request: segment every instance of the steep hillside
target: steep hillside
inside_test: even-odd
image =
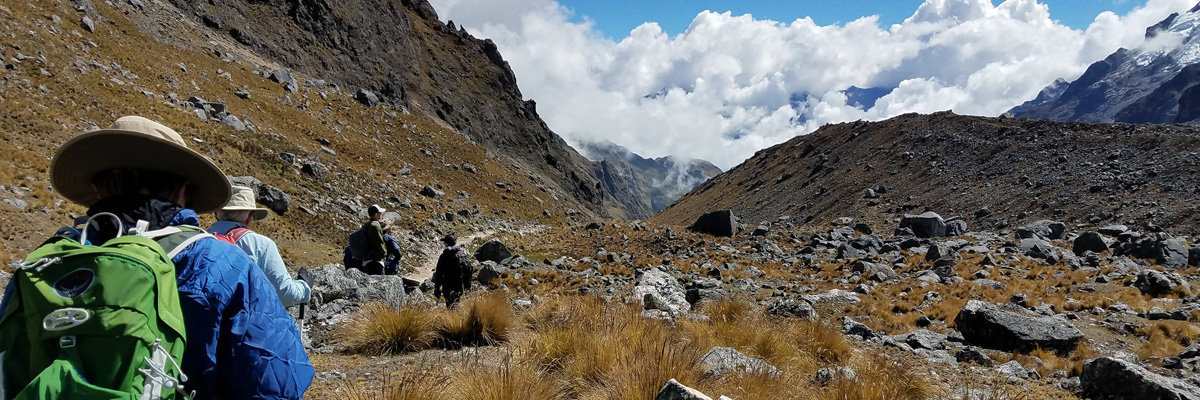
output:
[[[491,40],[481,40],[439,21],[434,9],[424,0],[301,1],[295,0],[246,1],[242,0],[217,0],[207,1],[171,0],[185,16],[212,29],[217,39],[248,49],[308,75],[350,87],[350,92],[363,87],[379,95],[384,100],[443,120],[456,131],[481,144],[505,163],[509,163],[552,193],[564,193],[581,202],[593,212],[617,218],[626,216],[619,205],[606,204],[598,182],[590,173],[592,164],[572,149],[540,120],[533,101],[524,101],[512,72]]]
[[[1110,122],[1151,123],[1179,123],[1200,119],[1200,106],[1196,100],[1200,93],[1200,5],[1183,14],[1176,13],[1146,30],[1146,43],[1137,49],[1120,49],[1108,57],[1091,65],[1082,76],[1073,82],[1059,81],[1042,91],[1037,98],[1014,108],[1009,112],[1018,117],[1099,123]]]
[[[82,132],[109,124],[120,115],[141,114],[175,127],[193,147],[213,158],[230,175],[250,175],[290,196],[291,204],[283,217],[270,219],[260,228],[278,239],[286,259],[301,266],[339,262],[345,234],[358,227],[367,204],[378,203],[393,210],[411,249],[433,242],[439,233],[486,230],[509,221],[539,221],[560,226],[573,217],[588,222],[587,205],[533,167],[513,165],[511,157],[455,133],[439,121],[401,107],[367,107],[352,98],[353,90],[319,81],[324,77],[297,73],[292,88],[265,78],[280,65],[185,17],[167,3],[137,1],[106,3],[47,1],[0,4],[0,150],[0,262],[22,257],[49,234],[85,211],[53,194],[46,169],[57,145]],[[569,166],[577,156],[564,156],[558,166]],[[586,173],[587,162],[572,167]],[[518,137],[504,136],[517,147]],[[431,196],[418,194],[428,185]]]
[[[603,143],[583,143],[580,150],[588,158],[597,161],[594,167],[596,175],[600,180],[606,193],[611,195],[629,211],[629,217],[640,219],[648,218],[668,206],[696,186],[721,172],[719,168],[709,162],[702,160],[678,160],[673,157],[645,158],[621,146],[608,142]]]
[[[857,122],[826,126],[813,133],[761,151],[737,167],[706,182],[651,220],[685,226],[707,211],[730,208],[747,222],[771,221],[784,216],[818,223],[845,216],[876,222],[894,222],[896,216],[930,209],[946,216],[962,215],[973,228],[998,228],[1041,219],[1054,219],[1069,223],[1102,223],[1157,224],[1170,231],[1193,232],[1200,224],[1196,201],[1200,194],[1200,128],[1184,126],[1070,123],[960,116],[946,112],[929,115],[908,114],[877,123]]]

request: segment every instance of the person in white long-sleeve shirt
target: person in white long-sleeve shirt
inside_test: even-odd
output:
[[[307,283],[302,280],[293,279],[288,272],[275,243],[272,239],[250,230],[251,222],[264,219],[269,216],[269,210],[256,206],[254,190],[247,187],[233,186],[233,194],[225,207],[215,212],[218,221],[210,228],[208,232],[224,236],[244,251],[265,274],[276,289],[278,296],[285,307],[308,302],[311,296],[311,289]]]

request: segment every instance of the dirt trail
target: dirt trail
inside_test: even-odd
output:
[[[418,282],[422,282],[432,278],[442,247],[434,243],[414,249],[413,256],[420,257],[420,261],[416,270],[405,274],[404,277]],[[478,239],[490,237],[503,230],[493,229],[472,233],[458,237],[458,243],[462,246],[468,245]],[[532,225],[519,228],[515,232],[521,235],[531,234],[540,232],[546,229],[546,226],[540,225]]]

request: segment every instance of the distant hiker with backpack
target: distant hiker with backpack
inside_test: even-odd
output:
[[[251,224],[255,221],[266,219],[270,214],[268,209],[257,207],[253,189],[248,187],[233,186],[233,194],[228,203],[214,214],[218,220],[208,231],[234,244],[245,252],[264,273],[274,287],[280,299],[285,307],[308,302],[311,294],[311,289],[305,281],[291,278],[275,242],[271,239],[250,229]]]
[[[473,263],[466,251],[457,246],[457,240],[454,234],[444,236],[442,243],[446,246],[439,258],[432,279],[434,286],[434,297],[444,297],[448,308],[453,307],[465,291],[470,290],[473,271]]]
[[[385,259],[383,275],[394,275],[398,273],[399,267],[399,262],[402,256],[401,249],[398,241],[392,233],[394,231],[395,223],[390,221],[382,220],[383,228],[383,237],[387,251]]]
[[[54,190],[71,201],[88,207],[88,221],[77,241],[64,236],[53,236],[16,267],[0,308],[0,398],[127,399],[181,399],[194,392],[192,399],[300,399],[315,376],[296,329],[268,279],[245,253],[198,228],[197,212],[210,212],[224,205],[232,193],[226,177],[214,163],[186,146],[183,138],[171,128],[141,117],[122,117],[108,128],[78,135],[61,146],[51,161],[50,176]]]
[[[346,268],[357,268],[368,274],[377,275],[384,273],[384,263],[388,254],[386,243],[383,237],[383,222],[381,222],[385,209],[377,205],[370,205],[367,211],[369,220],[359,229],[349,236],[348,254],[344,255],[346,263]]]

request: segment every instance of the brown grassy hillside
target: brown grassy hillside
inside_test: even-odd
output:
[[[933,210],[946,217],[962,215],[973,228],[1001,228],[1044,219],[1086,224],[1124,223],[1139,226],[1157,225],[1180,233],[1193,233],[1200,224],[1195,201],[1200,194],[1200,128],[1190,126],[1071,123],[963,116],[946,112],[929,115],[910,114],[879,122],[853,122],[826,126],[815,132],[760,151],[739,166],[704,183],[652,220],[677,225],[689,225],[702,213],[728,207],[750,224],[789,216],[801,222],[821,223],[845,216],[890,223],[903,214]],[[878,193],[879,199],[866,198],[868,188]]]
[[[485,217],[564,223],[568,209],[586,210],[584,206],[554,188],[534,183],[534,178],[430,118],[384,107],[368,108],[354,101],[344,89],[305,85],[296,93],[289,93],[280,85],[255,73],[278,68],[222,39],[208,41],[202,28],[185,19],[163,19],[147,25],[144,13],[122,1],[115,9],[101,2],[76,6],[65,1],[5,3],[0,10],[0,50],[5,66],[0,75],[0,197],[26,202],[26,210],[0,203],[0,250],[7,261],[26,253],[52,231],[86,210],[64,202],[50,189],[47,168],[57,145],[84,131],[108,124],[121,115],[141,114],[176,128],[193,147],[213,158],[229,175],[251,175],[290,194],[293,208],[284,217],[271,219],[260,229],[277,238],[288,260],[311,265],[340,260],[342,237],[357,225],[362,206],[380,202],[399,212],[406,229],[471,230],[480,220],[448,222],[439,217],[445,212],[476,210]],[[213,120],[202,120],[183,101],[193,96],[224,103],[230,112],[252,128],[241,132]],[[329,170],[321,180],[280,159],[280,152],[293,153],[299,161],[313,160]],[[424,184],[440,188],[447,194],[437,201],[417,194]],[[81,19],[85,16],[95,21],[95,33],[82,28]],[[160,41],[142,32],[142,28],[171,36]],[[250,90],[250,99],[243,99],[233,93],[240,89]],[[318,77],[298,76],[301,82]]]

